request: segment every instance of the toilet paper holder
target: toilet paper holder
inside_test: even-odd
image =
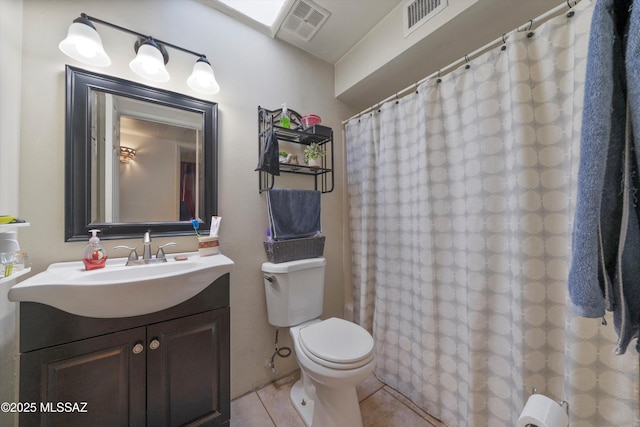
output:
[[[561,400],[561,401],[557,403],[566,411],[567,416],[569,416],[569,402],[565,400]],[[537,389],[534,387],[532,390],[531,394],[537,394]],[[525,427],[536,427],[529,424]]]

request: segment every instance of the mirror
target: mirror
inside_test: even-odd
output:
[[[147,230],[154,236],[194,235],[191,218],[200,219],[200,231],[206,233],[210,226],[210,220],[217,210],[217,104],[113,77],[66,66],[66,172],[65,241],[88,240],[90,229],[99,228],[101,239],[140,238]]]

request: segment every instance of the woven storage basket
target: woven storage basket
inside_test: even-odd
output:
[[[301,259],[319,257],[323,255],[323,252],[325,240],[324,236],[275,241],[265,241],[264,246],[267,256],[269,262],[274,263],[279,263]]]

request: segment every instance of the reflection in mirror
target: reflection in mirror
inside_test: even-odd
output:
[[[92,222],[106,223],[160,221],[183,221],[203,217],[201,187],[202,189],[203,152],[202,135],[203,123],[202,114],[149,104],[127,97],[112,94],[97,90],[91,90],[91,103],[93,110],[91,127],[93,144],[92,151]],[[145,198],[139,197],[153,188],[162,189],[163,197]],[[121,149],[125,149],[131,155],[121,155]]]
[[[197,218],[202,222],[200,230],[209,230],[211,216],[217,213],[217,104],[140,84],[67,66],[66,193],[66,216],[65,237],[67,241],[88,239],[88,229],[99,228],[103,239],[116,238],[139,238],[147,231],[156,236],[168,236],[194,234],[190,219]]]

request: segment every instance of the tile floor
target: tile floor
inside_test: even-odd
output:
[[[235,399],[231,404],[231,427],[306,427],[290,402],[289,395],[291,387],[298,378],[299,372],[295,373],[255,391]],[[397,392],[384,384],[373,375],[358,387],[358,394],[364,427],[447,427],[417,407]]]

